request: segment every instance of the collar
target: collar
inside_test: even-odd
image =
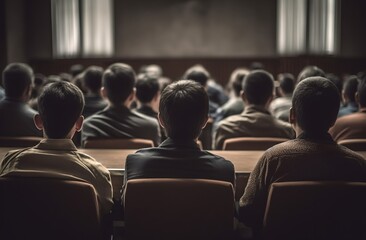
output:
[[[121,113],[119,112],[123,112],[125,113],[130,112],[130,109],[123,105],[110,105],[107,107],[107,111],[111,111]]]
[[[35,149],[50,150],[54,150],[73,151],[77,151],[77,149],[71,139],[42,139],[39,144],[35,146]]]
[[[160,144],[159,147],[164,148],[178,148],[183,149],[181,148],[190,149],[200,150],[200,149],[197,143],[193,140],[180,140],[169,138],[168,138]]]
[[[252,105],[247,105],[244,110],[242,114],[242,115],[255,113],[258,112],[266,114],[271,115],[269,111],[264,107],[259,105],[255,105],[251,104]]]
[[[331,136],[328,132],[319,132],[315,133],[303,132],[296,138],[298,139],[302,139],[307,140],[313,142],[320,143],[335,144],[335,142]]]

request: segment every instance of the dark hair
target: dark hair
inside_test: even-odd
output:
[[[286,94],[292,94],[294,90],[295,84],[295,80],[293,75],[289,73],[282,73],[284,74],[279,74],[279,86],[283,93]]]
[[[105,71],[102,78],[102,84],[106,90],[109,101],[116,105],[118,105],[124,102],[132,92],[135,85],[135,73],[131,66],[121,63],[115,63],[108,67]]]
[[[355,94],[356,94],[359,82],[360,81],[358,77],[356,76],[350,76],[345,80],[343,88],[344,90],[344,95],[348,98],[350,102],[356,102],[355,98]]]
[[[359,98],[359,103],[361,107],[366,107],[366,78],[362,78],[364,79],[360,80],[358,86],[357,91]]]
[[[202,127],[206,118],[208,117],[208,96],[203,86],[191,80],[181,80],[167,86],[162,93],[159,108],[160,116],[164,123],[167,136],[168,136],[174,139],[195,139],[200,135]]]
[[[84,106],[84,101],[83,94],[79,88],[75,85],[71,83],[63,81],[59,81],[47,85],[44,89],[43,93],[39,96],[38,103],[38,108],[40,116],[43,122],[45,132],[48,137],[56,139],[65,138],[72,128],[76,121],[80,116],[83,110]]]
[[[199,83],[203,86],[206,86],[207,82],[210,77],[210,76],[207,70],[203,67],[199,65],[197,65],[192,67],[187,70],[183,77],[183,79],[190,80],[192,80]]]
[[[156,95],[160,90],[158,79],[154,77],[149,77],[146,75],[144,75],[137,79],[136,84],[136,96],[139,101],[143,103],[147,103],[151,102]]]
[[[245,94],[247,99],[250,104],[260,105],[264,105],[273,94],[274,92],[274,81],[273,76],[269,73],[263,70],[256,70],[251,72],[244,78],[242,88]]]
[[[340,96],[336,87],[330,80],[322,77],[311,77],[306,79],[305,79],[298,84],[294,92],[292,102],[293,111],[295,112],[298,125],[306,132],[317,133],[327,132],[334,123],[337,118],[338,110],[339,110]]]
[[[100,91],[102,84],[103,68],[96,66],[90,66],[85,70],[82,78],[83,86],[84,88],[89,90],[94,93],[98,93]]]
[[[242,84],[243,80],[247,74],[247,71],[238,71],[235,75],[232,83],[232,87],[236,96],[240,96],[240,93],[242,89]]]
[[[5,95],[8,97],[18,99],[22,96],[25,90],[31,86],[34,77],[32,68],[28,65],[23,63],[11,63],[4,69],[2,78],[5,92]]]
[[[297,83],[298,83],[304,79],[309,78],[307,77],[312,77],[316,76],[325,77],[325,72],[323,70],[316,66],[307,66],[303,68],[303,69],[299,74],[297,79]]]

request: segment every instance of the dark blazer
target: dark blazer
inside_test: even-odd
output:
[[[34,116],[37,112],[30,108],[26,103],[16,100],[6,98],[0,101],[0,136],[16,137],[23,136],[33,136],[42,137],[43,134],[42,131],[38,130],[35,125],[33,119]]]
[[[135,154],[128,155],[125,165],[124,185],[122,191],[123,192],[128,180],[132,179],[151,178],[194,178],[220,180],[230,182],[235,188],[235,174],[234,165],[229,161],[221,157],[200,149],[194,141],[183,142],[179,142],[172,139],[168,138],[158,147],[138,150]]]
[[[108,106],[108,102],[101,97],[99,96],[85,96],[85,106],[83,112],[84,117],[86,118],[92,115],[97,112],[102,110]]]

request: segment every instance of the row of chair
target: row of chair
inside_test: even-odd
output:
[[[233,188],[230,183],[215,180],[193,179],[138,179],[128,181],[125,197],[125,231],[127,239],[234,239],[234,216],[235,212]],[[102,239],[101,222],[95,190],[90,184],[76,181],[23,177],[0,178],[0,231],[3,239]],[[366,183],[346,182],[283,182],[272,184],[269,194],[263,225],[263,239],[366,239]]]
[[[281,138],[259,137],[240,137],[238,138],[233,138],[225,140],[223,147],[223,150],[249,150],[258,151],[265,150],[277,144],[287,141],[289,139]],[[154,146],[152,140],[144,139],[139,139],[136,138],[132,139],[94,139],[86,140],[84,144],[84,148],[109,149],[134,149],[145,148]],[[37,137],[0,137],[0,147],[30,147],[36,145],[42,139]],[[348,139],[337,142],[340,144],[347,147],[355,151],[366,151],[366,139]],[[202,142],[198,140],[198,144],[202,147]]]

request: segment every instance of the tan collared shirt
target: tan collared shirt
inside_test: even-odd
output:
[[[67,179],[80,180],[87,182],[94,186],[100,203],[102,212],[107,214],[111,209],[113,204],[112,195],[112,187],[110,173],[103,165],[91,157],[79,151],[70,139],[44,139],[37,145],[33,147],[24,149],[11,151],[6,154],[4,158],[0,163],[0,177],[10,174],[19,176],[37,174],[47,177]]]
[[[287,138],[291,139],[295,137],[295,134],[290,124],[277,119],[270,114],[267,110],[262,107],[254,105],[250,105],[245,108],[243,113],[239,115],[234,115],[222,120],[219,124],[214,137],[214,149],[222,149],[224,141],[229,138],[244,137],[272,137]]]

